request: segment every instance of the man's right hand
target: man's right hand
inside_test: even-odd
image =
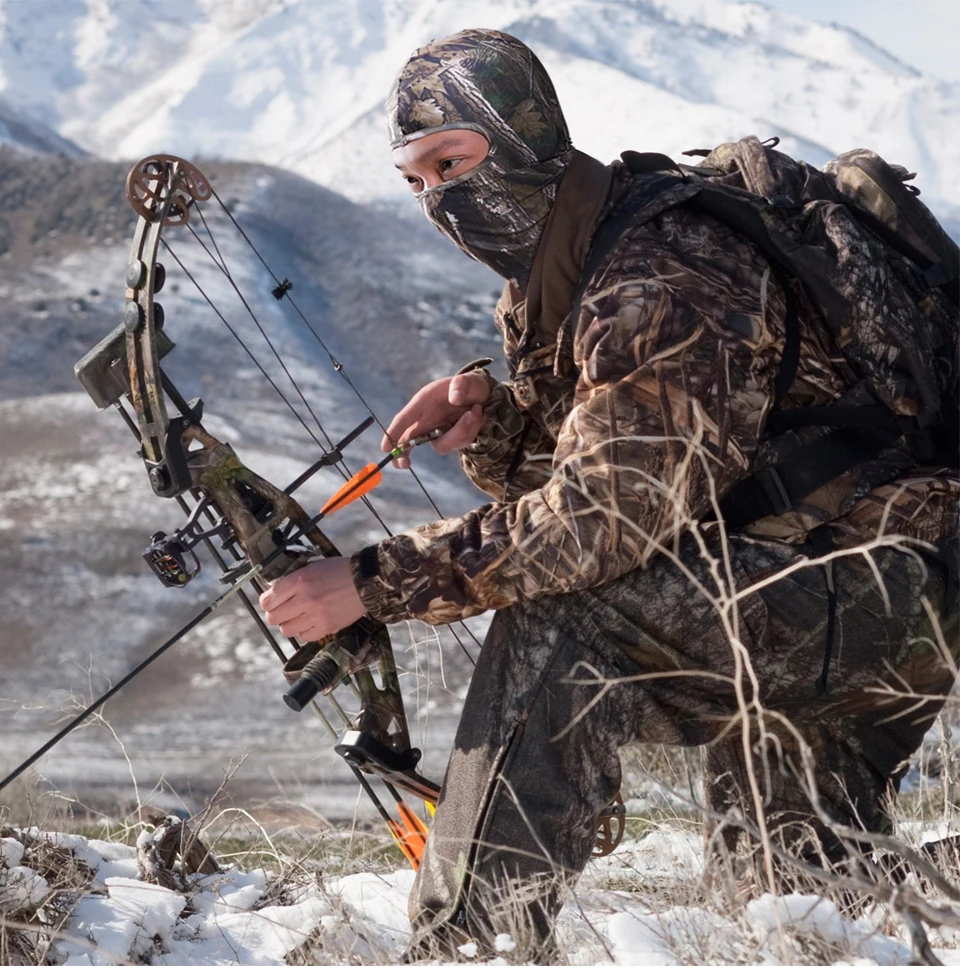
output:
[[[431,445],[441,455],[472,444],[487,419],[482,408],[490,393],[490,383],[482,371],[475,370],[434,381],[418,391],[392,421],[381,443],[382,450],[387,453],[398,444],[412,438],[439,428],[450,428]],[[409,452],[394,460],[395,467],[407,468],[411,465]]]

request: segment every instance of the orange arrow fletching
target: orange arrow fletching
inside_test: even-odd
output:
[[[398,821],[392,819],[388,821],[388,828],[394,840],[408,860],[415,871],[419,869],[419,860],[408,846],[402,826]]]
[[[368,493],[382,482],[382,474],[376,463],[370,463],[358,472],[337,491],[325,504],[321,510],[322,514],[329,514],[346,506]]]
[[[424,854],[428,829],[405,802],[401,800],[396,804],[402,821],[389,820],[389,829],[394,839],[411,864],[414,870],[418,870]]]
[[[403,824],[398,820],[389,821],[390,832],[412,867],[415,871],[420,869],[420,864],[423,859],[423,853],[427,845],[427,829],[411,812],[405,803],[400,805],[400,815],[403,819]],[[411,825],[411,817],[415,823]]]

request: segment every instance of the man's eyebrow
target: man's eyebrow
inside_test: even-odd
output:
[[[427,150],[423,155],[419,156],[418,162],[428,162],[434,160],[438,155],[442,154],[451,149],[458,150],[462,148],[462,142],[456,138],[448,138],[438,142]],[[395,164],[395,168],[402,169],[404,166],[400,164]]]

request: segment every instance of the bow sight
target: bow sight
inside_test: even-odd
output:
[[[198,574],[201,569],[200,561],[194,552],[192,545],[185,545],[178,536],[168,536],[163,530],[152,534],[151,542],[142,556],[159,580],[167,587],[183,587]],[[212,532],[208,531],[197,537],[197,542],[209,536]],[[185,558],[190,555],[190,564]]]

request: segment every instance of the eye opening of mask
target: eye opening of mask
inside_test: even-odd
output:
[[[391,150],[399,147],[403,147],[413,142],[433,134],[440,132],[458,130],[469,130],[481,134],[492,148],[492,139],[489,131],[480,124],[463,121],[459,122],[452,122],[439,125],[425,127],[405,135],[390,144]]]
[[[415,178],[428,186],[413,194],[418,198],[428,193],[441,192],[453,185],[462,183],[487,166],[496,149],[486,128],[476,123],[464,122],[455,122],[420,129],[394,142],[391,148],[394,152],[432,136],[438,136],[429,146],[402,152],[402,161],[397,161],[397,166],[410,182]],[[471,138],[455,138],[451,136],[461,133],[471,133]],[[459,164],[446,166],[453,160]],[[443,181],[436,183],[439,176]]]

